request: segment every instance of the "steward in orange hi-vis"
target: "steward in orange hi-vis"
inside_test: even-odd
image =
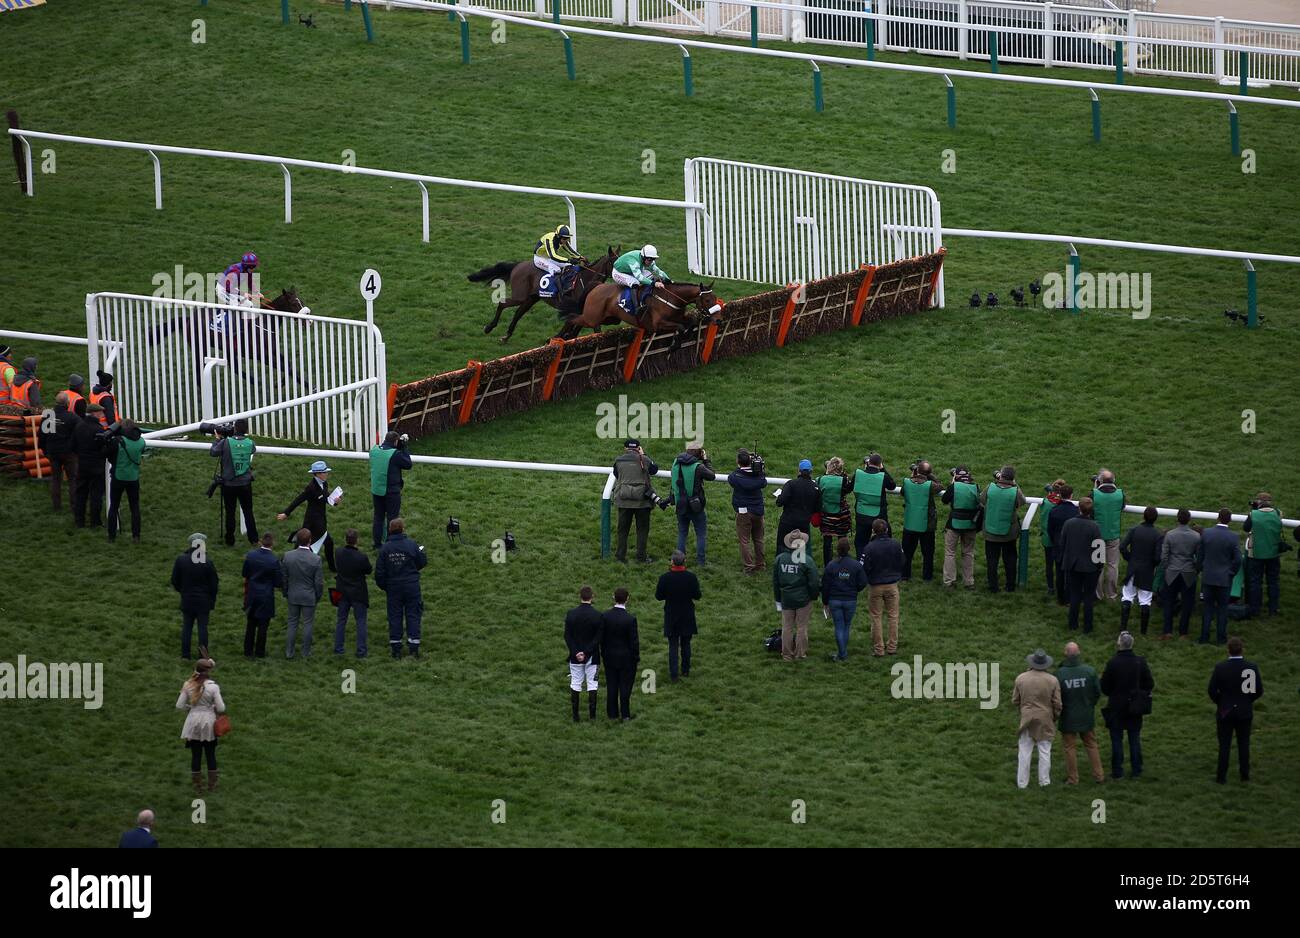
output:
[[[35,375],[38,360],[34,357],[29,357],[23,360],[21,369],[15,378],[10,391],[10,400],[13,405],[26,409],[39,409],[41,404],[40,392],[41,382]]]
[[[85,378],[78,374],[74,373],[69,375],[67,392],[68,398],[68,409],[70,413],[75,413],[77,400],[84,400]]]
[[[11,358],[11,348],[6,345],[0,345],[0,405],[10,404],[12,400],[11,389],[17,374],[17,369]]]
[[[96,372],[98,382],[92,389],[89,399],[90,403],[97,404],[104,409],[97,416],[102,427],[107,428],[122,418],[118,411],[115,395],[112,390],[113,375],[100,371]]]

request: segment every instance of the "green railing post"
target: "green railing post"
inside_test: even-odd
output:
[[[992,73],[999,73],[998,56],[998,33],[990,31],[988,40],[990,57],[990,67]]]
[[[462,14],[459,25],[461,44],[462,64],[469,64],[470,60],[470,39],[468,21]]]
[[[1091,100],[1092,124],[1092,133],[1094,142],[1100,142],[1102,133],[1101,114],[1101,108],[1098,96],[1094,89],[1089,89]]]
[[[453,11],[449,10],[447,14],[449,21],[455,21],[457,14]],[[449,0],[447,1],[453,5],[458,4],[458,0]]]
[[[868,18],[866,21],[866,37],[867,59],[872,62],[875,58],[875,18]],[[866,12],[874,13],[874,6],[870,1],[866,5]]]
[[[567,75],[569,80],[576,80],[576,70],[572,42],[571,38],[567,34],[563,34],[566,66]]]
[[[950,129],[956,129],[956,105],[955,88],[949,76],[945,75],[947,106],[947,123]]]
[[[1234,103],[1230,101],[1228,102],[1230,127],[1230,142],[1233,155],[1239,157],[1241,154],[1238,113]]]
[[[350,12],[352,3],[352,0],[344,0],[343,9],[344,7],[344,12]]]
[[[1080,269],[1080,257],[1072,243],[1069,247],[1069,265],[1070,275],[1068,287],[1069,291],[1069,308],[1071,315],[1078,315],[1080,311],[1077,302],[1077,286]]]
[[[1026,586],[1028,581],[1030,545],[1030,531],[1022,527],[1020,534],[1020,547],[1018,561],[1018,585],[1022,588]],[[1043,509],[1040,504],[1039,510]]]
[[[611,500],[603,497],[601,505],[601,559],[606,559],[610,556],[611,548]]]
[[[821,70],[815,61],[813,64],[813,85],[815,110],[820,113],[824,110],[822,78]]]
[[[750,43],[751,47],[758,47],[759,22],[759,12],[757,7],[750,6]]]
[[[1248,82],[1249,72],[1249,61],[1247,52],[1241,51],[1239,54],[1239,86],[1240,94],[1244,96],[1249,94]]]
[[[693,96],[693,86],[692,61],[688,50],[683,47],[684,90],[687,97]]]
[[[370,14],[369,5],[367,0],[362,0],[360,5],[361,9],[363,22],[367,38],[367,42],[373,42],[374,38],[373,27]]]
[[[1254,329],[1258,327],[1257,301],[1257,274],[1252,262],[1248,258],[1245,262],[1247,274],[1247,328]]]
[[[281,0],[281,4],[282,24],[288,25],[290,21],[289,6],[288,0]]]
[[[1116,46],[1114,54],[1115,62],[1115,82],[1120,85],[1124,84],[1124,42],[1121,40],[1116,42]]]
[[[552,19],[555,24],[559,24],[561,20],[561,0],[551,0],[552,4]]]

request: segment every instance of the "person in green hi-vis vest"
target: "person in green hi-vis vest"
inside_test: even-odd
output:
[[[1271,494],[1261,491],[1250,504],[1251,509],[1242,528],[1249,536],[1245,553],[1245,596],[1248,617],[1258,616],[1262,609],[1264,580],[1267,579],[1269,615],[1278,615],[1280,605],[1280,561],[1282,529],[1282,514],[1273,507]]]
[[[242,512],[248,543],[256,546],[260,539],[254,515],[253,502],[253,487],[254,475],[250,467],[257,449],[254,441],[248,437],[249,425],[247,418],[235,420],[232,428],[213,427],[209,424],[200,425],[201,432],[214,432],[217,438],[210,448],[210,455],[220,460],[219,476],[224,518],[224,537],[226,546],[235,546],[236,507]]]
[[[877,517],[887,521],[887,492],[897,490],[894,480],[885,468],[880,454],[872,452],[864,460],[864,466],[854,472],[852,489],[855,499],[855,555],[861,558],[867,544],[872,536],[872,526]]]
[[[833,456],[825,464],[825,474],[816,480],[819,493],[820,528],[823,538],[823,568],[832,562],[835,546],[839,538],[849,536],[851,524],[851,513],[848,500],[851,489],[842,457]]]
[[[943,584],[947,589],[955,586],[957,575],[957,553],[960,551],[963,583],[966,589],[974,589],[974,558],[976,534],[979,524],[980,490],[978,484],[974,483],[968,467],[961,465],[951,470],[953,482],[941,494],[941,501],[952,507],[945,528],[944,543]]]
[[[114,440],[111,460],[113,467],[110,489],[110,501],[106,521],[108,541],[113,542],[117,538],[119,512],[123,494],[127,497],[131,513],[132,543],[139,543],[141,539],[141,521],[139,487],[141,461],[147,445],[138,426],[132,420],[122,420]]]
[[[389,430],[383,443],[372,448],[369,453],[373,517],[372,522],[372,536],[374,548],[378,550],[384,542],[391,522],[401,516],[402,491],[404,483],[402,472],[412,468],[413,462],[407,450],[408,436]]]
[[[905,557],[902,581],[910,581],[915,550],[919,543],[922,555],[922,581],[933,581],[934,565],[935,531],[937,526],[936,494],[941,490],[938,481],[932,476],[933,468],[930,462],[921,459],[911,465],[911,476],[902,482],[902,492],[904,505],[903,534],[901,544]]]
[[[1092,493],[1095,519],[1101,530],[1106,549],[1106,560],[1097,588],[1097,599],[1114,600],[1119,597],[1119,583],[1118,566],[1122,516],[1126,505],[1125,492],[1115,484],[1115,473],[1103,467],[1094,478],[1094,489]]]
[[[1028,504],[1015,481],[1015,468],[1009,465],[994,473],[994,484],[981,493],[980,502],[983,509],[987,584],[990,592],[999,593],[997,567],[1000,560],[1004,568],[1006,592],[1014,592],[1016,587],[1019,528],[1019,509]]]

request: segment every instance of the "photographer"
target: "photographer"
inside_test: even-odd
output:
[[[765,473],[765,465],[760,455],[741,448],[737,455],[737,468],[729,474],[727,480],[732,489],[732,506],[736,513],[736,527],[744,574],[753,575],[765,568],[763,548],[764,528],[763,490],[767,484]]]
[[[140,492],[139,485],[141,461],[147,445],[138,426],[132,420],[124,420],[107,429],[101,434],[109,446],[113,467],[107,523],[107,534],[110,542],[114,542],[117,536],[120,505],[123,494],[128,498],[131,514],[132,543],[139,543],[141,531]]]
[[[832,554],[838,541],[848,536],[851,528],[851,514],[848,502],[850,489],[843,460],[836,455],[825,462],[825,473],[816,480],[820,496],[820,515],[819,526],[823,541],[823,567],[828,567],[832,562]]]
[[[1280,553],[1289,546],[1282,543],[1282,514],[1273,508],[1271,494],[1261,491],[1250,503],[1250,510],[1242,528],[1248,535],[1244,559],[1246,584],[1245,589],[1248,616],[1254,617],[1260,614],[1263,603],[1263,589],[1266,577],[1268,592],[1268,611],[1270,616],[1278,614],[1280,602]]]
[[[1095,488],[1092,493],[1095,519],[1101,530],[1101,536],[1105,542],[1105,565],[1097,587],[1097,599],[1115,600],[1119,594],[1119,584],[1118,567],[1122,517],[1126,503],[1124,491],[1116,486],[1114,473],[1103,467],[1093,479]]]
[[[861,557],[871,537],[874,522],[878,517],[887,520],[887,492],[896,490],[896,486],[892,477],[885,469],[881,455],[874,452],[864,459],[864,467],[855,470],[853,488],[855,499],[855,554]]]
[[[1019,510],[1028,503],[1015,481],[1015,468],[1009,465],[994,473],[994,484],[981,493],[980,500],[984,515],[983,528],[985,540],[986,572],[989,592],[998,593],[997,565],[1000,558],[1004,568],[1006,593],[1016,589],[1017,565],[1017,543],[1019,536]]]
[[[945,526],[943,580],[944,587],[955,587],[957,576],[957,554],[960,553],[963,584],[967,589],[974,589],[974,557],[976,534],[979,526],[980,490],[966,466],[962,465],[949,470],[953,481],[941,494],[941,501],[952,507]]]
[[[86,409],[85,419],[81,420],[73,431],[73,447],[78,463],[78,470],[73,498],[73,514],[76,527],[85,527],[87,507],[89,502],[91,527],[102,527],[105,480],[105,465],[108,454],[108,446],[100,422],[103,412],[102,407],[91,403]]]
[[[369,461],[373,510],[372,537],[375,551],[383,545],[390,522],[401,516],[402,489],[404,485],[403,472],[412,468],[413,462],[407,450],[409,439],[408,435],[389,430],[383,443],[370,449]]]
[[[716,479],[716,475],[711,466],[707,453],[699,442],[688,445],[685,452],[677,456],[671,468],[671,489],[669,502],[675,505],[678,531],[676,551],[684,553],[688,530],[693,526],[695,531],[697,562],[703,565],[706,561],[707,517],[705,510],[704,482]]]
[[[657,464],[645,454],[637,439],[626,439],[623,453],[614,461],[612,470],[615,480],[612,495],[612,504],[618,511],[617,526],[616,559],[621,563],[626,563],[628,537],[632,523],[636,521],[636,560],[643,563],[653,560],[646,554],[652,507],[657,504],[666,509],[667,503],[653,492],[652,481],[659,470]]]
[[[919,543],[922,555],[922,580],[927,582],[933,579],[934,565],[935,532],[937,525],[937,513],[934,495],[941,489],[932,473],[932,465],[924,459],[914,462],[910,467],[911,476],[903,482],[902,490],[904,509],[902,547],[905,557],[902,581],[909,581],[911,577],[913,557]]]
[[[245,419],[239,419],[232,425],[201,424],[200,432],[215,434],[217,438],[210,448],[210,456],[220,459],[219,484],[221,490],[225,520],[225,542],[227,546],[235,545],[236,503],[242,511],[248,540],[253,546],[258,543],[259,537],[253,511],[253,475],[251,465],[256,449],[254,442],[247,437],[249,422]]]

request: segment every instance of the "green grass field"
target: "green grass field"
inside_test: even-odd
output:
[[[1017,792],[1011,683],[1036,645],[1060,658],[1065,614],[1045,598],[1036,535],[1029,588],[1012,596],[948,595],[919,581],[904,588],[902,660],[999,661],[1001,705],[891,699],[889,663],[869,657],[865,608],[858,614],[848,665],[830,665],[831,627],[815,616],[810,660],[785,667],[759,643],[775,625],[769,584],[742,579],[725,489],[713,491],[695,674],[670,687],[653,586],[661,566],[624,568],[598,559],[600,477],[419,468],[409,476],[405,516],[432,556],[424,582],[426,655],[419,661],[333,659],[323,606],[313,660],[243,662],[238,549],[217,550],[223,584],[211,641],[236,732],[220,749],[224,777],[203,825],[194,825],[175,694],[188,671],[176,656],[178,612],[166,577],[191,530],[216,531],[217,505],[203,500],[212,460],[174,451],[152,454],[144,472],[145,543],[115,546],[53,514],[39,485],[0,481],[0,520],[15,558],[0,598],[0,661],[104,661],[106,705],[4,700],[1,715],[3,845],[110,845],[141,805],[155,808],[164,845],[1129,845],[1300,845],[1295,560],[1284,557],[1283,615],[1241,627],[1270,691],[1257,708],[1252,785],[1215,787],[1213,709],[1204,691],[1218,648],[1140,640],[1158,683],[1142,781],[1064,789],[1059,743],[1051,789]],[[697,52],[695,98],[684,98],[677,52],[577,38],[577,82],[566,82],[560,40],[513,28],[500,46],[473,22],[473,63],[461,66],[456,28],[441,15],[374,12],[378,43],[367,46],[357,12],[302,0],[320,28],[280,27],[277,3],[105,0],[93,5],[60,3],[0,18],[8,106],[32,129],[337,161],[351,148],[362,166],[677,198],[684,157],[714,156],[935,187],[948,224],[1294,253],[1300,176],[1292,111],[1242,106],[1243,144],[1257,152],[1258,172],[1242,174],[1220,104],[1102,95],[1106,138],[1093,145],[1085,94],[958,82],[960,129],[947,130],[938,78],[825,68],[826,112],[815,114],[805,67]],[[1081,487],[1101,463],[1115,468],[1131,502],[1239,511],[1263,487],[1292,518],[1300,501],[1296,454],[1297,270],[1260,264],[1261,330],[1226,327],[1221,310],[1244,305],[1244,275],[1237,263],[1083,248],[1083,269],[1152,273],[1153,316],[963,308],[972,290],[999,292],[1064,266],[1064,252],[1050,246],[958,239],[948,246],[948,309],[564,403],[420,441],[419,453],[607,464],[619,446],[596,436],[596,404],[617,398],[701,404],[715,463],[756,439],[774,474],[789,475],[798,457],[859,459],[874,447],[896,471],[921,454],[942,468],[967,461],[981,478],[1010,461],[1031,496],[1058,475]],[[564,219],[559,200],[432,189],[432,244],[420,243],[419,189],[355,177],[297,173],[293,225],[283,225],[279,172],[206,160],[163,158],[165,211],[153,211],[150,161],[142,155],[62,144],[29,200],[9,181],[1,194],[0,328],[83,335],[87,291],[151,292],[155,272],[219,270],[249,248],[263,257],[264,287],[296,286],[317,313],[359,316],[359,272],[380,268],[385,290],[376,308],[394,381],[408,381],[502,352],[481,330],[492,303],[463,275],[488,263],[525,256],[538,234]],[[658,693],[633,696],[634,724],[569,723],[561,620],[583,581],[607,594],[627,584]],[[582,246],[655,241],[670,273],[686,273],[680,213],[579,204]],[[258,520],[268,521],[302,486],[306,465],[266,455],[258,459]],[[363,466],[340,465],[335,478],[350,493],[330,526],[368,528]],[[47,389],[86,360],[74,346],[37,346]],[[1118,609],[1102,606],[1084,657],[1100,668],[1118,631]],[[552,314],[534,310],[510,346],[527,349],[554,333]],[[490,541],[510,528],[523,548],[504,565],[490,563]],[[650,552],[663,560],[673,544],[666,518],[656,516]],[[464,545],[450,548],[440,532],[449,513],[462,519]],[[656,440],[646,449],[666,466],[682,441]],[[339,693],[344,667],[357,669],[357,694]],[[506,800],[508,823],[491,824],[492,800]],[[808,824],[791,824],[792,800],[806,801]],[[755,284],[722,283],[723,297],[757,291]],[[1093,798],[1106,799],[1107,824],[1093,824]],[[942,173],[943,149],[956,149],[958,172]],[[943,410],[957,412],[957,433],[940,432]],[[657,173],[642,174],[644,149],[655,150]],[[371,646],[382,651],[384,626],[372,621]],[[1243,410],[1255,411],[1256,433],[1242,433]],[[208,41],[190,42],[199,16]]]

